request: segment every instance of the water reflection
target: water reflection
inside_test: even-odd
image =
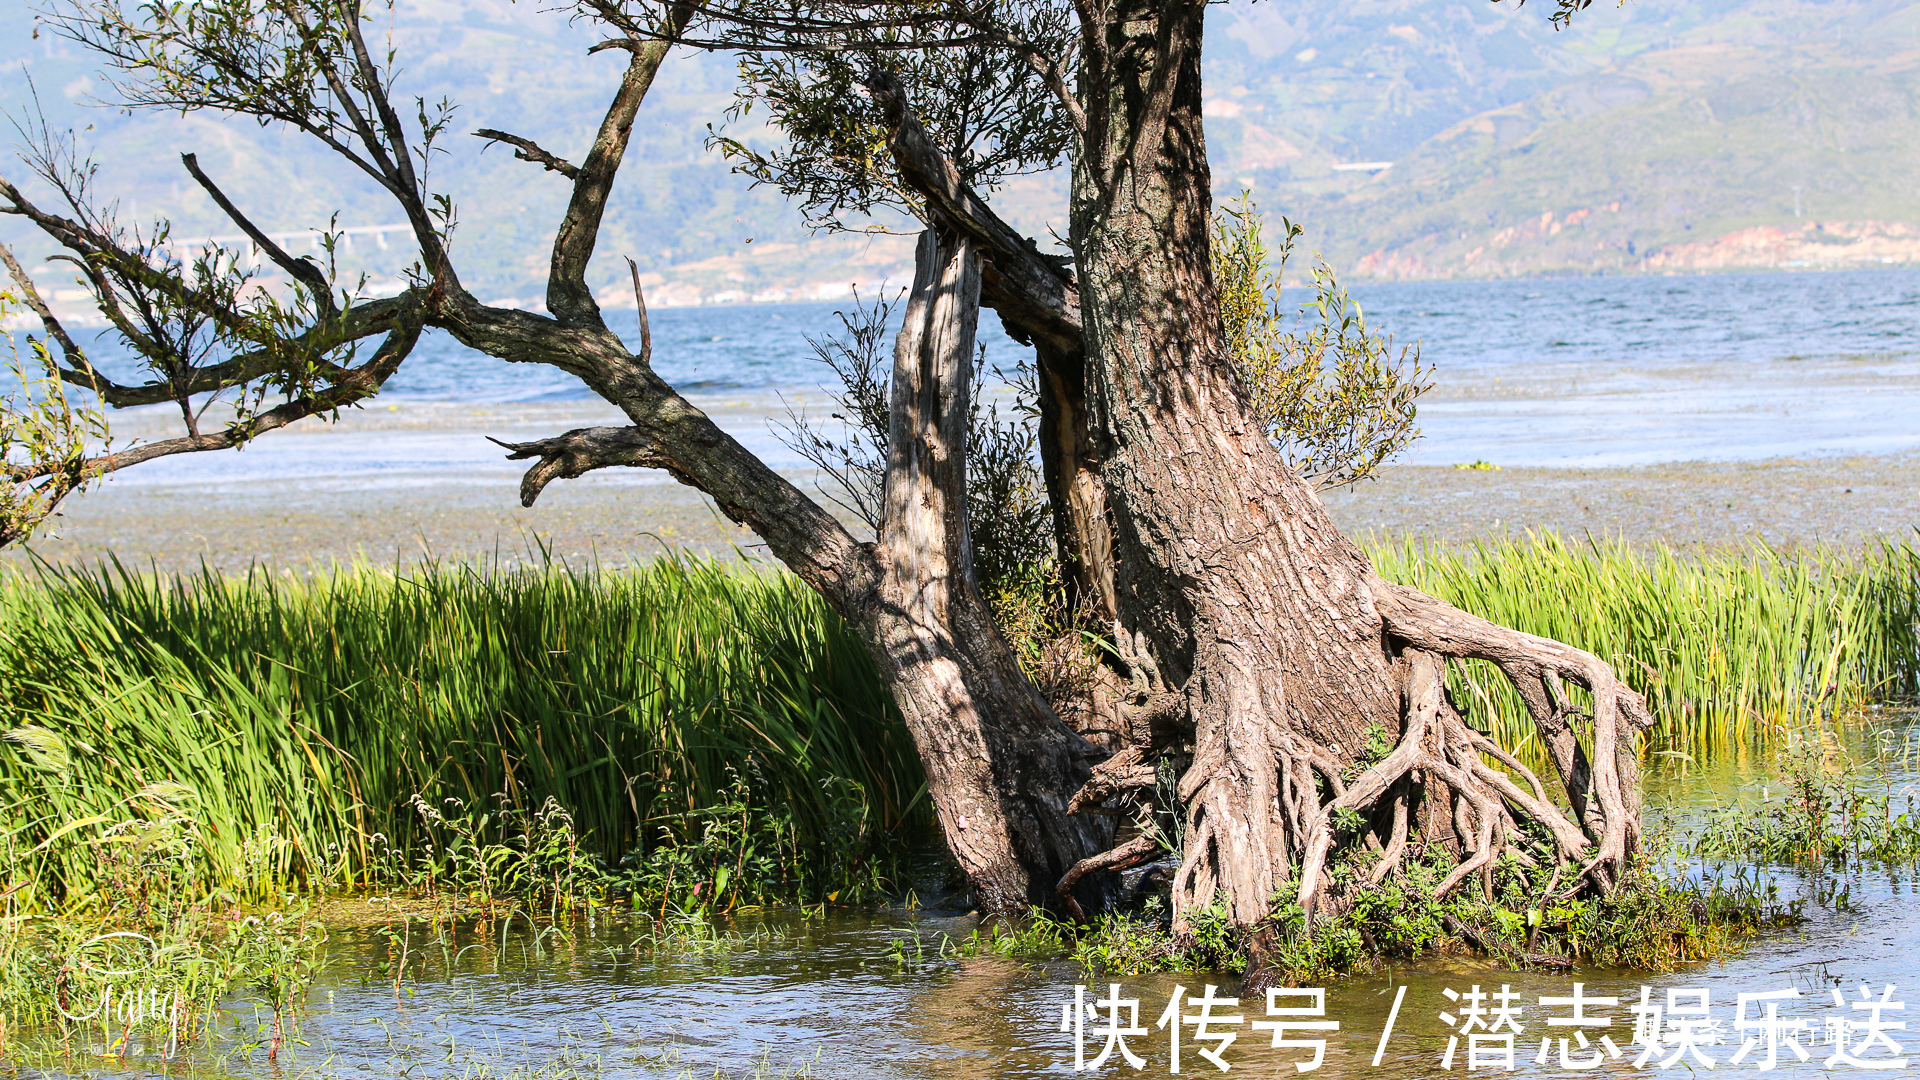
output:
[[[243,1006],[231,1013],[230,1061],[204,1061],[192,1073],[258,1076],[591,1076],[1044,1077],[1073,1073],[1073,1043],[1058,1027],[1076,983],[1091,983],[1087,1001],[1106,996],[1114,979],[1088,976],[1074,965],[952,955],[940,942],[970,934],[974,921],[959,914],[897,909],[808,917],[792,912],[742,914],[712,933],[653,941],[648,920],[600,915],[563,926],[464,922],[437,936],[416,922],[407,930],[406,967],[395,978],[393,940],[377,925],[337,930],[301,1032],[306,1042],[272,1068],[244,1036],[258,1018]],[[1443,993],[1511,992],[1517,1013],[1516,1073],[1562,1073],[1558,1040],[1581,1030],[1604,1056],[1603,1034],[1622,1052],[1603,1071],[1625,1074],[1638,1054],[1630,1011],[1646,983],[1656,1004],[1672,989],[1704,989],[1730,1040],[1705,1050],[1726,1069],[1742,1043],[1731,1031],[1738,994],[1786,991],[1779,1015],[1808,1021],[1805,1064],[1782,1048],[1776,1075],[1823,1074],[1828,1018],[1863,1012],[1834,1009],[1833,990],[1857,1000],[1860,985],[1900,984],[1894,999],[1920,998],[1914,954],[1920,947],[1920,893],[1911,875],[1870,868],[1839,873],[1762,870],[1787,896],[1823,897],[1800,928],[1763,939],[1737,959],[1660,977],[1591,968],[1576,975],[1502,971],[1470,956],[1438,956],[1328,985],[1326,1016],[1338,1020],[1318,1076],[1408,1078],[1437,1075],[1463,1006]],[[1763,762],[1754,754],[1707,763],[1670,758],[1649,773],[1649,811],[1684,826],[1713,804],[1758,805]],[[1112,1058],[1100,1075],[1168,1075],[1168,1032],[1153,1025],[1178,987],[1190,998],[1212,981],[1224,996],[1236,992],[1231,975],[1121,977],[1122,997],[1137,1000],[1141,1033],[1126,1040],[1145,1065],[1138,1073]],[[1308,1051],[1272,1048],[1269,1033],[1243,1024],[1212,1028],[1237,1035],[1223,1056],[1240,1075],[1292,1075]],[[1883,754],[1856,739],[1859,766],[1893,789],[1920,781],[1911,755]],[[1541,999],[1570,997],[1577,982],[1586,997],[1617,1000],[1587,1011],[1613,1020],[1608,1028],[1548,1027],[1573,1010]],[[107,1063],[78,1043],[51,1074],[94,1074]],[[179,1074],[148,1059],[112,1065],[116,1076]],[[1182,1075],[1214,1075],[1189,1037],[1182,1047]],[[1222,1012],[1250,1021],[1265,1017],[1265,1001],[1250,999]],[[1920,1065],[1920,1024],[1911,1033],[1891,1032]],[[1736,1067],[1749,1070],[1766,1048],[1763,1041]],[[1893,745],[1902,746],[1911,726],[1893,726]],[[1401,1002],[1390,1037],[1381,1043],[1396,999]],[[1454,1071],[1465,1071],[1465,1045],[1457,1050]]]

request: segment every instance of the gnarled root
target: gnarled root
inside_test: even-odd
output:
[[[1512,849],[1523,863],[1557,868],[1564,861],[1579,865],[1563,895],[1574,895],[1588,887],[1607,892],[1621,879],[1640,832],[1634,733],[1652,725],[1642,696],[1620,682],[1610,666],[1580,649],[1492,624],[1411,589],[1376,580],[1375,601],[1391,643],[1399,649],[1404,676],[1404,727],[1398,743],[1384,759],[1366,767],[1313,816],[1303,842],[1298,901],[1310,922],[1328,887],[1326,864],[1343,828],[1358,822],[1368,839],[1384,800],[1392,798],[1393,823],[1386,848],[1369,878],[1377,884],[1390,874],[1404,854],[1408,792],[1423,788],[1430,799],[1441,792],[1451,804],[1453,841],[1463,858],[1434,890],[1438,900],[1477,874],[1491,887],[1491,869],[1503,850]],[[1539,778],[1516,758],[1467,724],[1445,695],[1446,663],[1451,659],[1478,659],[1492,663],[1513,682],[1562,778],[1574,818],[1555,807]],[[1567,702],[1566,681],[1586,688],[1593,699],[1592,715],[1575,710]],[[1585,754],[1572,724],[1591,723],[1592,760]],[[1547,837],[1530,848],[1523,840],[1530,823]]]
[[[1062,878],[1057,888],[1057,892],[1072,917],[1078,922],[1087,922],[1087,916],[1074,895],[1074,889],[1084,877],[1097,872],[1126,869],[1151,856],[1157,848],[1156,838],[1150,833],[1143,832],[1130,840],[1112,849],[1082,860],[1073,866]]]
[[[1395,872],[1409,853],[1449,849],[1459,860],[1434,890],[1439,900],[1477,877],[1491,895],[1494,869],[1504,852],[1531,874],[1548,875],[1562,896],[1611,891],[1624,875],[1640,834],[1635,732],[1652,726],[1643,697],[1622,683],[1608,664],[1575,647],[1492,624],[1417,591],[1374,578],[1369,582],[1388,650],[1400,677],[1401,734],[1382,759],[1361,765],[1350,751],[1309,738],[1286,721],[1251,722],[1229,714],[1230,739],[1197,737],[1193,764],[1180,779],[1177,796],[1187,815],[1186,852],[1175,880],[1176,917],[1226,890],[1234,923],[1252,930],[1275,884],[1293,889],[1309,923],[1328,906],[1333,854],[1344,845],[1361,845],[1376,857],[1366,879],[1377,885]],[[1155,800],[1157,756],[1187,738],[1180,692],[1161,685],[1149,660],[1141,660],[1133,700],[1121,708],[1130,743],[1101,766],[1072,801],[1072,812]],[[1560,777],[1571,815],[1557,805],[1538,775],[1466,720],[1447,695],[1448,663],[1469,658],[1489,662],[1513,682]],[[1131,864],[1152,851],[1144,836],[1081,862],[1061,883],[1061,896],[1088,873]],[[1214,819],[1250,800],[1268,809],[1241,815],[1256,827],[1223,832]],[[1567,685],[1582,687],[1591,695],[1591,714],[1573,707]],[[1576,725],[1587,725],[1588,755]],[[1562,878],[1563,863],[1579,868]]]
[[[1604,893],[1620,880],[1641,835],[1635,732],[1652,728],[1652,717],[1641,695],[1620,681],[1611,666],[1584,650],[1491,623],[1409,588],[1376,580],[1374,601],[1389,634],[1408,650],[1492,663],[1514,683],[1561,777],[1575,817],[1573,823],[1549,803],[1538,780],[1484,736],[1461,724],[1455,729],[1466,755],[1463,763],[1482,786],[1499,792],[1507,806],[1548,827],[1563,855],[1586,859],[1566,890],[1571,896],[1590,884]],[[1587,689],[1593,702],[1590,716],[1571,707],[1563,685],[1568,681]],[[1483,753],[1526,779],[1529,791],[1520,789],[1499,771],[1485,764]],[[1588,759],[1572,726],[1582,719],[1591,725],[1592,760]],[[1571,844],[1574,825],[1591,846]]]
[[[1192,735],[1184,695],[1166,689],[1143,641],[1126,633],[1116,622],[1115,635],[1119,650],[1132,674],[1130,694],[1117,705],[1125,744],[1105,761],[1093,767],[1089,778],[1069,802],[1068,813],[1120,814],[1129,805],[1139,810],[1143,832],[1111,849],[1080,861],[1063,876],[1056,891],[1075,920],[1085,922],[1086,915],[1072,893],[1080,881],[1092,873],[1128,868],[1153,854],[1159,843],[1150,825],[1154,811],[1168,809],[1160,806],[1158,756]]]

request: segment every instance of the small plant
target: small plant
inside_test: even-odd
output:
[[[1376,476],[1379,469],[1418,439],[1417,400],[1431,388],[1432,368],[1421,366],[1418,345],[1395,350],[1391,337],[1372,332],[1361,307],[1338,282],[1332,268],[1316,254],[1311,273],[1313,296],[1289,315],[1282,300],[1282,272],[1304,230],[1284,217],[1276,267],[1270,274],[1261,216],[1245,191],[1236,202],[1222,207],[1214,219],[1211,252],[1229,358],[1255,419],[1298,474],[1322,487],[1348,486]]]
[[[98,480],[98,473],[86,467],[88,443],[107,444],[109,435],[106,418],[98,408],[75,404],[68,396],[55,359],[44,341],[30,338],[31,361],[22,359],[9,327],[19,302],[13,292],[0,290],[0,377],[8,386],[0,395],[0,547],[30,537],[66,496]],[[10,250],[0,244],[0,254],[17,282],[23,275]]]
[[[458,904],[493,905],[504,901],[545,903],[551,914],[599,900],[611,882],[602,864],[581,844],[572,815],[550,795],[540,807],[530,810],[515,805],[507,794],[496,795],[493,810],[471,809],[457,796],[431,800],[417,792],[409,802],[418,817],[419,838],[424,841],[410,868],[400,861],[393,881],[423,894],[448,896]]]
[[[1759,806],[1728,806],[1712,809],[1693,849],[1698,858],[1747,863],[1849,867],[1861,866],[1908,867],[1920,862],[1920,810],[1913,784],[1894,785],[1892,772],[1878,756],[1865,761],[1849,750],[1841,732],[1819,725],[1791,732],[1775,755],[1776,769],[1771,778],[1759,781]],[[1874,790],[1873,773],[1879,772],[1879,790]]]
[[[976,927],[964,939],[942,934],[941,956],[962,957],[993,955],[1027,958],[1051,958],[1069,952],[1075,932],[1071,924],[1060,921],[1043,910],[1035,909],[1022,919],[993,921],[984,928]]]
[[[1278,978],[1315,981],[1374,967],[1381,962],[1436,953],[1479,953],[1510,967],[1570,968],[1578,964],[1660,970],[1727,954],[1759,929],[1798,920],[1798,906],[1780,903],[1772,888],[1744,874],[1692,877],[1668,873],[1656,867],[1661,848],[1642,861],[1616,892],[1597,900],[1558,900],[1553,886],[1577,869],[1568,865],[1545,879],[1510,860],[1496,867],[1490,891],[1471,885],[1436,903],[1430,897],[1452,865],[1444,859],[1403,862],[1401,872],[1374,885],[1352,860],[1336,868],[1341,908],[1309,925],[1289,896],[1277,896],[1272,915],[1260,927],[1264,960]],[[1104,914],[1079,927],[1037,912],[1017,924],[1000,923],[942,943],[942,956],[1004,955],[1032,959],[1070,959],[1092,972],[1122,976],[1158,972],[1244,972],[1249,967],[1249,943],[1233,932],[1225,908],[1215,906],[1190,915],[1186,935],[1174,935],[1163,901],[1153,896],[1137,911]]]

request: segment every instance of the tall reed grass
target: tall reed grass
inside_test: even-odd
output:
[[[608,863],[696,837],[714,807],[765,814],[786,830],[783,845],[836,861],[920,838],[922,772],[911,743],[861,644],[809,589],[792,577],[730,571],[715,562],[666,559],[632,572],[607,573],[561,568],[495,572],[436,565],[400,576],[364,568],[307,580],[261,572],[230,578],[53,571],[0,576],[0,727],[17,733],[0,753],[0,818],[16,864],[14,877],[49,900],[85,891],[96,860],[87,844],[48,842],[138,813],[126,795],[159,780],[183,783],[196,799],[213,877],[235,889],[365,883],[384,861],[410,861],[433,828],[416,795],[435,813],[470,815],[555,801]],[[30,746],[37,727],[67,744],[58,762]]]
[[[740,572],[712,562],[670,559],[621,573],[550,567],[510,572],[434,565],[401,576],[362,568],[308,580],[259,572],[234,578],[50,570],[0,575],[0,839],[17,905],[82,898],[102,865],[94,839],[144,813],[155,783],[196,805],[212,881],[239,894],[299,885],[362,885],[459,838],[470,854],[484,829],[520,828],[564,806],[569,830],[609,865],[640,859],[667,892],[704,880],[708,898],[777,851],[807,891],[822,893],[861,872],[862,859],[927,837],[924,777],[910,741],[861,644],[812,592],[790,576]],[[1911,696],[1920,684],[1920,553],[1910,544],[1789,556],[1763,547],[1696,554],[1543,536],[1463,547],[1381,546],[1370,552],[1381,572],[1497,622],[1574,643],[1613,663],[1649,698],[1668,743],[1700,751],[1765,737],[1779,724],[1875,698]],[[1524,752],[1530,724],[1496,673],[1457,673],[1456,699],[1490,714],[1499,736]]]
[[[1776,728],[1825,711],[1841,711],[1869,700],[1910,698],[1920,686],[1920,552],[1910,543],[1884,543],[1858,551],[1820,549],[1790,555],[1757,543],[1744,549],[1689,553],[1662,546],[1638,549],[1620,541],[1569,542],[1551,533],[1464,546],[1383,545],[1368,552],[1382,575],[1433,594],[1491,621],[1579,646],[1609,662],[1647,698],[1657,718],[1656,733],[1675,746],[1701,751],[1767,736]],[[1509,747],[1524,743],[1532,728],[1516,695],[1484,664],[1455,675],[1456,700],[1490,709],[1498,734]]]

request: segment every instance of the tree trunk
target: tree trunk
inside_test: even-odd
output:
[[[1086,149],[1074,161],[1071,228],[1087,347],[1086,398],[1114,531],[1121,646],[1143,671],[1135,746],[1099,769],[1081,804],[1145,786],[1142,763],[1170,747],[1168,716],[1183,718],[1194,756],[1177,789],[1187,818],[1183,862],[1174,881],[1175,928],[1185,930],[1194,912],[1218,901],[1259,950],[1273,897],[1284,889],[1312,916],[1328,885],[1323,869],[1335,841],[1366,842],[1383,854],[1375,880],[1392,870],[1413,835],[1462,858],[1441,891],[1490,866],[1496,853],[1518,840],[1520,817],[1550,815],[1557,842],[1547,861],[1580,857],[1601,886],[1618,873],[1639,827],[1621,780],[1645,706],[1597,660],[1558,644],[1517,635],[1380,580],[1361,551],[1336,529],[1311,486],[1291,472],[1251,415],[1228,366],[1209,254],[1210,186],[1201,116],[1200,45],[1205,4],[1196,0],[1122,0],[1083,30],[1082,103],[1088,125]],[[1528,771],[1529,792],[1493,775],[1482,756],[1499,753],[1449,706],[1442,691],[1446,657],[1496,655],[1529,700],[1576,802],[1596,796],[1577,827],[1554,810]],[[1589,770],[1569,725],[1579,714],[1559,691],[1561,674],[1592,690],[1596,768]],[[1395,741],[1395,754],[1376,772],[1351,767],[1372,732]],[[1355,810],[1365,824],[1352,835],[1342,834],[1335,809]]]
[[[1204,4],[1168,5],[1156,38],[1129,37],[1152,23],[1161,5],[1132,0],[1111,21],[1107,47],[1122,67],[1101,110],[1110,127],[1089,136],[1107,142],[1116,167],[1098,179],[1085,164],[1076,168],[1072,225],[1088,344],[1088,393],[1121,559],[1115,581],[1123,621],[1143,635],[1166,688],[1181,688],[1194,726],[1194,763],[1179,785],[1188,817],[1186,860],[1176,879],[1176,911],[1181,919],[1224,889],[1234,924],[1250,928],[1267,915],[1271,896],[1290,878],[1286,816],[1321,804],[1313,773],[1292,766],[1290,750],[1301,739],[1336,756],[1360,746],[1370,725],[1399,733],[1400,695],[1367,587],[1368,562],[1330,522],[1313,489],[1289,471],[1247,409],[1228,369],[1208,254],[1211,197],[1200,111],[1199,43]],[[1144,106],[1162,75],[1173,79],[1160,147],[1133,145],[1154,135]],[[1158,167],[1130,160],[1141,149],[1157,151]],[[1153,61],[1178,65],[1163,74]]]
[[[1060,572],[1071,602],[1086,620],[1103,627],[1111,624],[1118,610],[1113,577],[1113,546],[1100,463],[1094,451],[1088,422],[1084,351],[1058,351],[1044,342],[1036,342],[1040,421],[1038,431],[1043,473],[1054,518]]]
[[[983,255],[982,303],[996,310],[1009,336],[1036,349],[1042,469],[1053,513],[1061,575],[1081,613],[1101,627],[1109,624],[1115,612],[1112,571],[1112,540],[1098,464],[1089,436],[1085,397],[1085,347],[1077,286],[1060,259],[1044,255],[997,216],[989,205],[963,183],[955,165],[931,139],[912,110],[904,87],[882,68],[869,73],[865,82],[892,125],[890,148],[901,179],[924,197],[927,214],[938,229],[971,237]]]
[[[981,273],[977,246],[970,238],[929,229],[918,244],[915,282],[895,352],[884,520],[877,546],[883,573],[877,606],[883,638],[876,652],[926,766],[932,802],[953,855],[973,882],[981,909],[1008,913],[1058,903],[1054,887],[1075,863],[1106,846],[1113,832],[1107,818],[1068,815],[1067,804],[1100,754],[1058,720],[1031,684],[996,628],[975,580],[965,509],[965,454]]]
[[[1053,715],[992,623],[973,576],[964,498],[966,434],[982,270],[976,237],[925,233],[917,250],[915,284],[896,349],[885,514],[878,542],[860,545],[831,515],[722,431],[653,372],[644,312],[641,352],[634,355],[606,328],[584,280],[584,264],[649,71],[631,72],[575,182],[575,213],[558,238],[550,295],[566,294],[558,322],[514,310],[485,307],[457,289],[445,324],[462,343],[507,360],[548,363],[574,374],[626,414],[630,427],[584,429],[509,447],[515,459],[538,458],[522,482],[522,503],[530,506],[550,481],[613,465],[658,468],[712,496],[722,513],[759,533],[774,556],[826,598],[864,640],[916,740],[941,829],[983,912],[1008,915],[1069,902],[1056,891],[1066,872],[1111,843],[1110,819],[1069,813],[1070,802],[1102,754]],[[1063,305],[1059,269],[1035,263],[1022,268],[1054,282],[1044,300],[1057,317]]]

